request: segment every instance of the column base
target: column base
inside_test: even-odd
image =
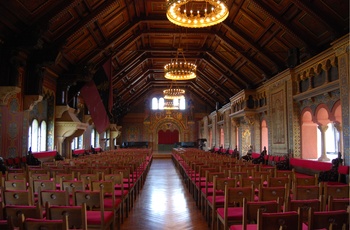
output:
[[[318,161],[330,161],[330,160],[326,155],[322,155],[322,156],[318,158]]]

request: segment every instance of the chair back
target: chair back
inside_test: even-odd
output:
[[[289,196],[289,192],[287,189],[287,185],[283,186],[285,187],[265,187],[261,186],[260,185],[259,192],[258,198],[259,196],[259,201],[265,201],[276,200],[279,198],[281,205],[285,205],[286,200],[287,202],[287,197]]]
[[[41,219],[25,218],[25,214],[21,214],[20,217],[20,230],[43,230],[41,229],[50,230],[67,230],[69,229],[68,224],[68,215],[63,215],[63,216],[61,220],[51,220]]]
[[[280,208],[279,199],[276,201],[257,201],[259,202],[251,201],[247,201],[245,198],[243,201],[243,218],[242,223],[245,229],[248,224],[257,224],[258,217],[257,214],[258,210],[261,210],[261,212],[274,213],[280,212]]]
[[[61,205],[66,206],[70,205],[69,200],[69,194],[68,190],[63,191],[59,190],[39,190],[38,195],[39,200],[40,204],[44,207],[47,202],[51,205]]]
[[[268,187],[285,187],[286,184],[287,186],[288,191],[290,189],[291,181],[290,176],[284,177],[272,177],[272,176],[267,178],[267,183]]]
[[[347,209],[350,205],[350,198],[333,198],[332,196],[328,196],[328,201],[327,205],[328,211],[343,210],[347,210]]]
[[[318,199],[322,193],[322,187],[321,182],[319,185],[301,186],[296,186],[293,191],[293,199],[302,200],[314,199]]]
[[[348,212],[344,210],[330,211],[324,211],[318,212],[314,211],[311,207],[311,209],[309,209],[308,222],[308,228],[309,230],[314,229],[323,229],[340,230],[349,229],[349,214]]]
[[[34,201],[33,200],[32,191],[33,190],[29,189],[25,191],[9,191],[5,190],[3,193],[3,200],[6,206],[7,205],[33,205]]]
[[[38,194],[39,190],[56,190],[56,185],[54,181],[50,180],[33,180],[31,177],[31,183],[33,187],[33,190],[34,194]]]
[[[26,179],[20,179],[18,180],[8,180],[4,181],[5,190],[13,190],[17,191],[21,190],[23,191],[27,190],[27,186]]]
[[[90,188],[91,182],[91,181],[98,180],[99,180],[99,174],[95,173],[90,173],[86,174],[80,174],[80,178],[77,179],[84,181],[85,185],[88,185]]]
[[[258,216],[257,229],[260,230],[285,230],[290,229],[297,230],[301,230],[302,223],[300,220],[299,213],[294,211],[287,212],[269,213],[263,212],[262,210],[258,209]]]
[[[22,214],[24,214],[26,218],[32,218],[41,219],[43,218],[43,214],[40,206],[37,202],[36,206],[18,205],[9,205],[5,206],[4,211],[4,215],[9,221],[11,218],[11,223],[13,227],[20,227],[20,224],[17,217],[21,215]]]
[[[86,209],[86,205],[84,202],[82,205],[78,206],[52,206],[48,203],[46,203],[46,218],[52,220],[58,220],[62,219],[62,215],[67,214],[68,214],[68,225],[70,229],[78,229],[87,230],[87,222]]]
[[[12,181],[15,180],[26,180],[27,178],[27,174],[23,172],[7,172],[6,170],[5,175],[6,180]]]
[[[288,206],[288,211],[298,211],[299,209],[301,221],[306,223],[308,220],[308,213],[310,208],[311,208],[316,211],[323,211],[323,197],[322,195],[317,199],[301,200],[297,200],[291,199],[289,196],[287,208]]]
[[[68,190],[69,194],[72,194],[73,191],[84,191],[86,188],[86,186],[83,180],[63,180],[61,184],[61,190],[64,190],[62,191]]]
[[[350,184],[339,185],[335,185],[325,184],[325,186],[323,186],[324,190],[325,199],[326,198],[328,198],[328,196],[332,196],[334,198],[349,198],[350,190]]]

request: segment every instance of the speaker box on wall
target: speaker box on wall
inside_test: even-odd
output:
[[[293,48],[289,50],[288,53],[287,63],[287,67],[292,68],[298,65],[299,63],[300,65],[299,54],[299,49],[297,48]]]

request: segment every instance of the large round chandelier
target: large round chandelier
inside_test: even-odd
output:
[[[196,70],[197,66],[195,64],[187,62],[184,56],[182,47],[181,49],[180,47],[177,51],[176,59],[165,65],[164,68],[165,78],[172,80],[188,80],[196,78]],[[179,53],[182,53],[183,59],[183,61],[179,61],[178,57]]]
[[[227,18],[229,13],[227,5],[225,4],[226,0],[167,0],[167,11],[166,13],[168,20],[177,25],[190,28],[199,28],[212,26],[222,22]]]

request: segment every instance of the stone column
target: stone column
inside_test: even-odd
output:
[[[328,161],[331,160],[327,157],[326,152],[326,143],[325,134],[328,128],[328,126],[326,125],[319,125],[318,128],[321,132],[321,157],[317,159],[319,160],[317,161]]]
[[[343,148],[343,131],[342,124],[339,123],[335,123],[334,126],[336,128],[339,133],[339,139],[338,148],[338,152],[339,152],[343,153],[341,154],[344,155]]]

